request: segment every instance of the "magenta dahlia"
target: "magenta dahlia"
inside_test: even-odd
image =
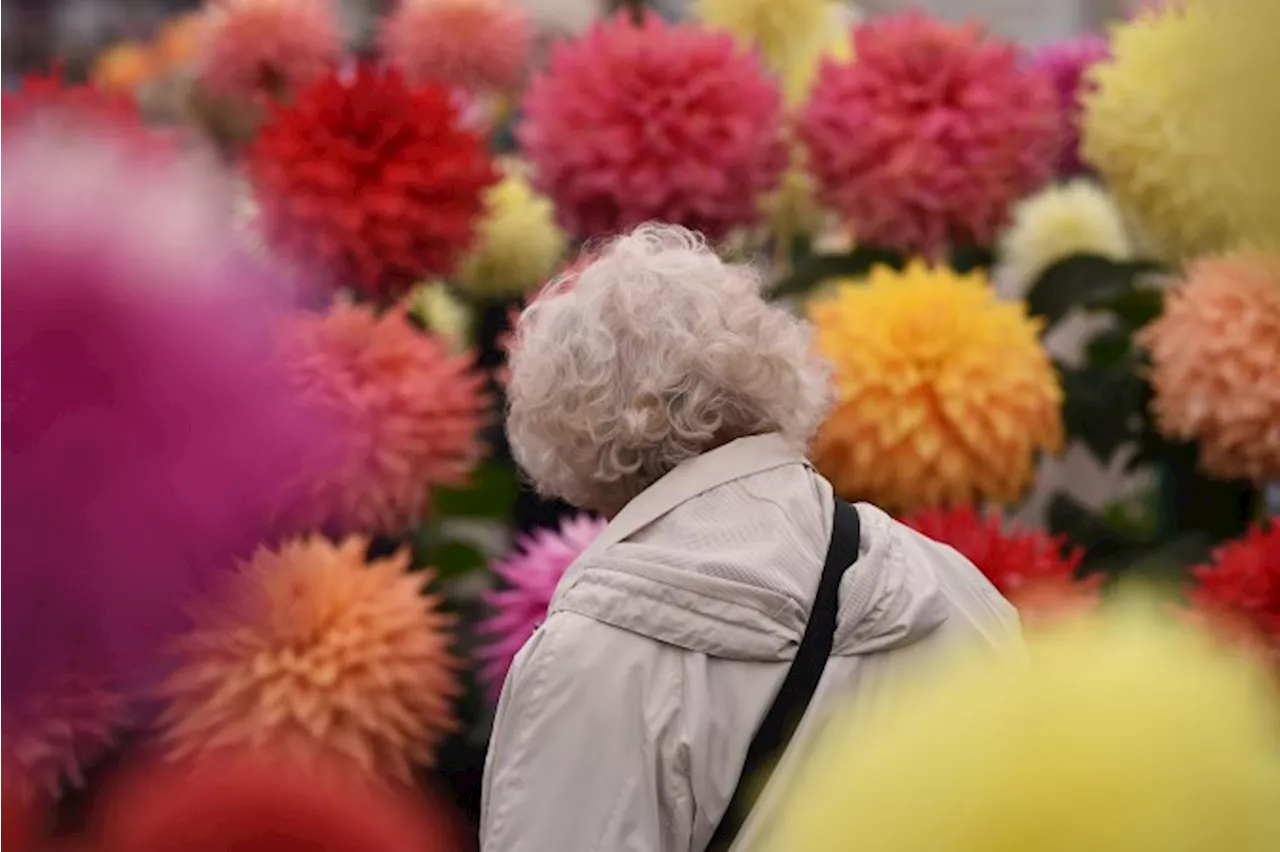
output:
[[[848,220],[860,241],[900,251],[939,255],[949,246],[988,246],[1007,218],[1009,205],[1052,177],[1060,149],[1061,132],[1059,110],[1052,84],[1042,73],[1022,67],[1016,47],[985,35],[977,25],[955,25],[911,13],[875,19],[857,27],[852,35],[857,62],[841,64],[826,60],[800,117],[799,136],[808,151],[810,169],[817,180],[822,200]]]
[[[584,514],[563,519],[558,529],[540,529],[521,537],[507,557],[494,565],[493,570],[501,585],[485,593],[484,600],[492,614],[476,627],[483,644],[476,653],[482,665],[478,676],[495,699],[500,691],[514,657],[545,617],[557,585],[569,565],[586,549],[605,527],[605,521]]]
[[[740,50],[730,35],[667,22],[649,13],[637,23],[625,12],[597,25],[583,37],[554,47],[548,69],[533,80],[523,102],[524,116],[516,137],[535,170],[535,186],[554,200],[561,224],[574,235],[584,238],[624,230],[651,219],[681,224],[717,238],[733,228],[758,220],[757,197],[774,186],[788,159],[780,128],[783,107],[779,90],[755,54]]]
[[[1059,174],[1074,175],[1088,170],[1079,155],[1080,123],[1083,96],[1096,87],[1086,79],[1085,72],[1096,63],[1106,59],[1109,54],[1109,43],[1099,35],[1086,35],[1046,45],[1033,56],[1030,66],[1045,75],[1052,81],[1057,93],[1061,125],[1063,130],[1058,167]]]

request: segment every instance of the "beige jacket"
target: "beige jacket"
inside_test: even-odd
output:
[[[481,837],[484,852],[698,852],[705,848],[734,791],[749,742],[787,672],[805,625],[829,543],[833,511],[831,487],[794,448],[776,434],[740,439],[683,464],[629,503],[563,577],[545,622],[516,658],[501,696],[486,766]],[[929,657],[955,642],[975,642],[1003,651],[1021,652],[1017,614],[972,565],[952,549],[925,538],[868,504],[857,505],[863,531],[859,559],[842,580],[835,646],[813,702],[734,848],[755,848],[779,796],[833,703],[866,713],[893,707],[894,686]]]

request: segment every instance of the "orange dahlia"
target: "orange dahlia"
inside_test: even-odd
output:
[[[477,434],[485,422],[488,399],[483,391],[484,375],[475,368],[472,353],[453,355],[449,343],[417,328],[400,308],[378,315],[368,306],[338,303],[323,314],[298,314],[283,330],[281,351],[295,389],[320,419],[335,423],[337,436],[321,463],[306,467],[309,478],[288,489],[286,510],[295,529],[395,533],[419,521],[429,505],[432,487],[464,484],[483,452]]]
[[[1211,475],[1226,479],[1243,478],[1259,481],[1280,478],[1280,255],[1257,252],[1243,252],[1194,262],[1187,269],[1185,282],[1167,292],[1163,315],[1141,332],[1140,341],[1149,351],[1152,364],[1150,379],[1155,393],[1152,408],[1159,429],[1170,438],[1198,441],[1200,464]]]
[[[874,502],[894,512],[986,501],[1013,502],[1025,491],[1033,476],[1037,451],[1057,451],[1062,443],[1061,387],[1039,337],[1041,321],[1029,317],[1024,303],[1000,301],[982,272],[959,275],[947,268],[914,261],[900,272],[884,266],[874,268],[866,282],[845,282],[809,308],[819,348],[834,365],[838,405],[820,429],[812,447],[816,464],[843,497]]]
[[[178,643],[179,665],[162,690],[169,703],[162,718],[163,738],[172,757],[187,757],[227,747],[280,747],[307,762],[318,756],[339,755],[372,775],[410,781],[412,765],[432,763],[439,740],[457,727],[451,703],[460,693],[457,661],[451,653],[453,618],[440,612],[438,598],[422,593],[430,574],[408,572],[410,557],[404,550],[386,558],[366,561],[367,539],[353,536],[336,545],[318,536],[287,543],[275,551],[260,549],[239,571],[225,598],[196,614],[196,627]]]

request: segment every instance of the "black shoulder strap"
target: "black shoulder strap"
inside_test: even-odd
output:
[[[838,594],[841,578],[857,557],[860,540],[860,521],[856,508],[837,497],[835,504],[832,535],[814,603],[799,647],[781,687],[748,748],[744,764],[736,789],[708,847],[708,852],[723,852],[731,847],[749,812],[755,792],[762,790],[772,771],[775,759],[780,756],[813,697],[832,650],[839,605]]]

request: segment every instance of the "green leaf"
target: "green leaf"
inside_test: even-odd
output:
[[[1081,254],[1066,258],[1049,267],[1033,285],[1027,295],[1029,313],[1047,318],[1050,326],[1060,321],[1073,307],[1086,306],[1098,300],[1113,298],[1135,288],[1140,275],[1158,268],[1155,264],[1145,261],[1119,262],[1098,256]]]
[[[511,515],[518,491],[518,474],[512,465],[495,459],[490,459],[479,466],[473,474],[470,485],[464,488],[440,489],[434,494],[433,516],[508,520]]]
[[[812,255],[799,261],[789,276],[782,279],[769,291],[772,297],[796,296],[806,294],[816,286],[829,279],[859,277],[865,275],[875,266],[883,264],[899,270],[905,265],[905,259],[896,252],[866,247],[861,247],[847,253],[831,255],[821,254]]]
[[[1069,435],[1082,441],[1103,464],[1108,464],[1115,452],[1128,442],[1138,440],[1142,433],[1140,408],[1144,398],[1144,383],[1134,372],[1132,359],[1123,359],[1104,366],[1090,366],[1062,369],[1061,378],[1065,398],[1063,408],[1064,424]]]
[[[482,550],[473,543],[459,540],[452,540],[439,543],[424,554],[423,560],[425,565],[435,569],[439,582],[446,584],[471,575],[478,571],[486,570],[488,561]]]

